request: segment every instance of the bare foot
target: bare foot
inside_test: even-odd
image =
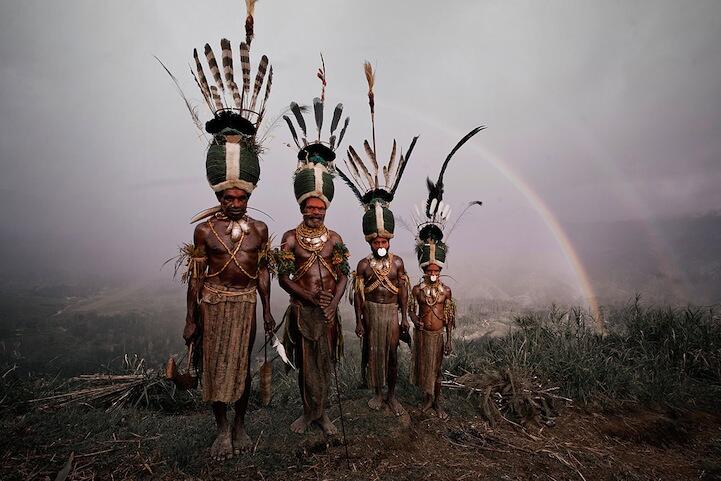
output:
[[[439,419],[445,421],[449,419],[449,416],[444,410],[440,404],[436,404],[434,408],[437,415]]]
[[[433,402],[432,398],[427,400],[420,406],[420,411],[423,413],[428,413],[429,411],[433,406]]]
[[[327,415],[328,414],[324,413],[321,418],[321,419],[317,421],[318,424],[326,436],[331,436],[335,435],[339,432],[336,427]]]
[[[378,394],[372,398],[368,401],[368,405],[370,409],[375,410],[380,410],[383,406],[384,402],[383,398],[381,394]]]
[[[300,434],[304,432],[312,422],[311,420],[307,418],[305,414],[298,418],[291,424],[290,429],[295,433]]]
[[[392,397],[394,398],[391,398],[386,401],[392,411],[395,415],[400,417],[401,416],[407,413],[401,404],[397,399],[398,398]]]
[[[217,461],[233,458],[233,449],[230,425],[226,427],[221,429],[211,447],[210,452],[211,458]]]
[[[253,445],[252,441],[248,435],[245,430],[244,425],[240,424],[241,425],[236,425],[233,434],[233,444],[234,454],[238,455],[242,452],[249,451]]]

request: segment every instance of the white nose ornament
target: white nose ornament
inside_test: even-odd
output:
[[[380,257],[385,257],[387,253],[387,249],[385,248],[379,248],[377,251],[377,255]]]
[[[431,275],[430,278],[431,282],[436,282],[438,280],[438,276],[434,275]]]

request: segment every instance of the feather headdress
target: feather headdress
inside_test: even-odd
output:
[[[213,190],[219,197],[225,189],[238,188],[250,193],[255,189],[260,177],[259,157],[262,149],[255,135],[263,120],[272,85],[273,70],[266,55],[260,58],[254,78],[251,83],[250,44],[254,36],[254,14],[255,0],[246,0],[247,14],[245,25],[246,38],[238,47],[239,56],[235,59],[230,40],[223,38],[220,42],[220,58],[208,43],[202,50],[194,49],[190,70],[205,105],[213,116],[203,127],[197,107],[190,104],[184,94],[180,92],[196,126],[212,135],[207,150],[205,163],[207,180]],[[216,206],[194,217],[194,222],[213,214],[220,209]],[[170,71],[163,65],[178,89],[178,83]],[[235,72],[239,64],[241,69]]]
[[[308,108],[300,105],[296,102],[292,102],[289,107],[292,118],[288,115],[283,115],[294,142],[298,149],[296,170],[294,177],[294,186],[296,198],[299,204],[311,197],[321,198],[328,206],[332,200],[334,190],[332,181],[332,177],[336,173],[335,160],[336,156],[335,152],[341,143],[349,126],[350,118],[346,116],[339,130],[341,118],[343,114],[343,104],[339,103],[335,106],[328,129],[329,133],[326,141],[323,135],[325,96],[327,84],[327,74],[323,57],[321,53],[321,66],[318,70],[317,76],[321,82],[321,96],[313,99],[313,117],[316,129],[315,134],[310,134],[304,115]]]
[[[370,63],[365,61],[364,72],[368,87],[368,101],[371,115],[372,143],[365,140],[363,144],[363,151],[367,160],[364,161],[353,146],[349,146],[347,151],[346,172],[338,168],[338,174],[365,208],[366,212],[363,218],[363,228],[366,240],[370,241],[377,236],[392,238],[395,223],[393,215],[389,208],[390,203],[393,199],[413,150],[418,136],[413,138],[405,155],[397,150],[397,141],[393,140],[389,161],[381,167],[377,154],[375,134],[375,73]]]
[[[253,1],[249,0],[249,12],[246,22],[246,41],[239,44],[240,76],[236,77],[233,52],[230,41],[224,38],[220,41],[221,55],[220,67],[214,52],[210,44],[206,44],[203,51],[209,74],[207,75],[197,49],[193,50],[193,66],[191,72],[207,106],[214,118],[207,122],[205,128],[208,133],[215,134],[227,127],[237,130],[246,135],[255,135],[263,119],[272,84],[273,70],[266,55],[261,55],[252,84],[251,82],[250,41],[254,36],[252,11]],[[240,81],[240,85],[236,82],[236,78]]]
[[[429,177],[427,180],[428,196],[422,211],[416,204],[412,217],[418,229],[416,240],[416,251],[421,269],[430,264],[435,264],[440,267],[444,267],[448,245],[442,241],[451,215],[451,205],[443,201],[444,189],[443,177],[454,154],[472,137],[486,127],[480,126],[473,129],[462,138],[453,148],[447,156],[442,165],[437,181],[433,182]],[[475,205],[482,206],[482,201],[470,201],[451,228],[451,233],[468,209]]]

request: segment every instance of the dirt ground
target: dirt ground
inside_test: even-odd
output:
[[[588,412],[568,405],[550,426],[522,428],[505,421],[492,428],[455,398],[446,403],[452,418],[446,422],[420,412],[407,399],[409,415],[399,419],[388,412],[369,411],[364,397],[346,400],[343,407],[349,458],[347,462],[341,437],[327,440],[317,431],[300,436],[290,432],[288,427],[300,408],[292,404],[270,408],[252,407],[247,420],[248,430],[255,443],[254,451],[221,463],[208,460],[208,449],[214,433],[210,413],[198,412],[170,415],[129,409],[110,417],[100,410],[81,406],[56,412],[2,416],[0,480],[54,480],[64,466],[69,466],[67,480],[173,479],[201,480],[421,480],[597,480],[620,481],[653,480],[721,480],[721,416],[697,411],[655,411],[626,409],[622,412]],[[340,427],[339,411],[334,407],[331,411]],[[72,451],[73,462],[67,462]]]

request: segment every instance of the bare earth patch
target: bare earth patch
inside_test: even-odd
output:
[[[246,427],[254,445],[248,452],[226,461],[212,462],[207,455],[215,432],[209,413],[202,412],[179,415],[166,415],[144,411],[127,410],[110,417],[95,409],[72,408],[61,411],[2,417],[2,428],[7,435],[1,444],[0,479],[53,479],[75,452],[67,480],[112,479],[211,479],[216,480],[259,479],[271,480],[306,479],[358,480],[365,479],[410,480],[421,479],[454,480],[654,480],[717,479],[721,468],[721,416],[698,412],[629,411],[622,413],[593,413],[569,407],[563,410],[554,427],[523,428],[502,422],[491,428],[481,417],[454,412],[453,405],[447,406],[453,417],[446,422],[420,412],[412,403],[405,403],[409,418],[401,421],[389,410],[373,411],[368,408],[366,397],[345,400],[344,405],[350,470],[347,466],[341,436],[325,437],[317,427],[300,436],[289,430],[297,405],[251,410]],[[339,423],[337,406],[330,410],[332,421]]]

